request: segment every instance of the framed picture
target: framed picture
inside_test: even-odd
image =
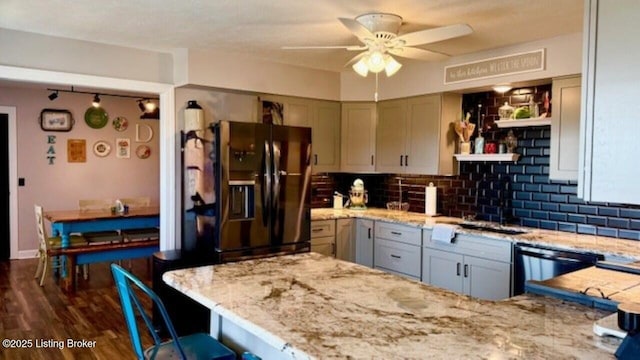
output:
[[[86,162],[86,139],[67,139],[67,161],[70,163],[82,163]]]
[[[117,138],[116,141],[116,157],[119,158],[130,158],[131,144],[131,142],[129,138]]]
[[[42,109],[40,116],[40,126],[43,131],[58,131],[67,132],[71,130],[74,124],[74,121],[71,112],[67,110],[49,109]]]

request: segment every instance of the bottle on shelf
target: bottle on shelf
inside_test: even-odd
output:
[[[484,145],[484,139],[482,135],[482,129],[479,129],[478,134],[478,135],[475,140],[475,148],[474,153],[477,154],[481,154],[483,153]]]

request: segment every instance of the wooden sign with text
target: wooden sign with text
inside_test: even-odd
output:
[[[446,66],[444,70],[444,84],[450,84],[494,77],[543,70],[545,69],[545,48],[539,50],[497,57],[461,64]]]

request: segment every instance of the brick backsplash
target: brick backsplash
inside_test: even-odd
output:
[[[462,217],[466,215],[474,215],[479,219],[497,222],[502,221],[523,226],[636,240],[640,240],[640,206],[611,203],[585,202],[577,197],[577,183],[573,181],[555,181],[549,179],[550,126],[511,128],[518,139],[516,152],[522,155],[517,162],[461,162],[458,176],[438,176],[395,174],[355,174],[343,173],[317,174],[312,177],[312,207],[332,207],[332,192],[338,191],[346,195],[354,180],[361,177],[369,194],[369,206],[384,208],[387,201],[396,201],[401,197],[397,181],[402,180],[402,200],[410,203],[410,211],[423,213],[425,187],[432,181],[437,187],[437,211],[445,216]],[[506,101],[515,106],[528,103],[530,97],[540,104],[545,91],[550,93],[551,85],[515,89],[505,94],[488,92],[463,95],[463,111],[472,113],[472,122],[484,119],[485,141],[499,141],[507,135],[509,129],[498,129],[493,122],[498,119],[498,108]]]

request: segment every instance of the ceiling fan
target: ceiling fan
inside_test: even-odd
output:
[[[396,73],[402,65],[395,60],[391,55],[420,60],[441,60],[449,56],[448,55],[419,48],[413,46],[432,43],[463,36],[472,33],[473,29],[468,24],[458,24],[413,32],[398,36],[398,32],[402,22],[402,17],[394,14],[384,13],[369,13],[358,16],[354,19],[344,18],[337,19],[346,27],[364,44],[362,45],[336,46],[295,46],[283,47],[283,49],[344,49],[350,51],[364,51],[350,59],[345,66],[352,65],[354,70],[361,76],[367,76],[368,72],[379,73],[384,69],[388,77]]]

